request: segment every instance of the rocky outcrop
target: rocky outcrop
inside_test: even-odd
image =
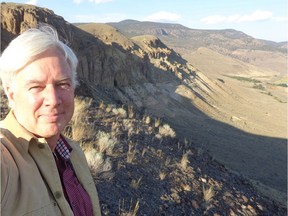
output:
[[[30,27],[34,27],[42,22],[54,26],[57,30],[61,39],[73,48],[79,58],[78,77],[92,89],[99,87],[110,89],[116,87],[116,88],[127,87],[148,82],[178,82],[184,79],[185,76],[194,76],[194,68],[189,65],[181,56],[170,49],[158,39],[150,36],[142,37],[136,37],[131,40],[122,35],[115,29],[111,27],[107,30],[108,25],[85,26],[83,30],[65,21],[62,17],[55,14],[51,10],[30,5],[9,3],[2,3],[1,16],[1,23],[2,37],[1,50],[3,50],[14,37]]]
[[[145,81],[148,68],[146,63],[128,54],[126,54],[115,48],[105,44],[90,34],[65,21],[62,17],[55,15],[53,11],[46,9],[28,5],[8,3],[1,3],[1,29],[2,33],[1,44],[1,50],[3,50],[13,38],[29,27],[34,27],[40,23],[45,23],[54,26],[57,30],[61,39],[65,42],[69,44],[76,53],[79,59],[78,75],[79,79],[89,84],[89,86],[96,86],[109,87],[130,85],[136,82],[143,82]]]

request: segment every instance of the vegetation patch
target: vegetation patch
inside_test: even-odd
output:
[[[88,163],[95,179],[103,215],[188,215],[280,215],[285,215],[287,209],[272,204],[265,198],[260,196],[254,188],[246,179],[230,172],[221,164],[216,161],[204,150],[194,148],[193,144],[189,139],[180,140],[171,126],[161,120],[146,113],[142,115],[135,111],[131,106],[127,107],[123,106],[119,107],[113,104],[107,104],[84,98],[76,98],[76,113],[70,126],[68,136],[78,135],[73,138],[77,138],[85,152]],[[80,129],[80,132],[75,132]]]
[[[235,79],[241,81],[246,82],[257,83],[261,83],[261,81],[251,78],[248,77],[236,76],[224,75],[227,77]]]

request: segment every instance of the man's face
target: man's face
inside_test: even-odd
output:
[[[71,70],[62,53],[56,49],[51,49],[38,56],[38,58],[19,71],[16,76],[12,86],[8,87],[8,97],[14,111],[14,115],[20,124],[29,131],[38,137],[48,138],[57,137],[65,127],[71,119],[74,111],[74,89],[72,85]]]

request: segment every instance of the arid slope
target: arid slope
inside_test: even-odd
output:
[[[273,81],[282,79],[283,75],[280,71],[254,65],[242,61],[238,58],[234,58],[216,52],[208,48],[203,47],[187,55],[186,59],[193,65],[195,72],[194,76],[176,76],[181,82],[164,82],[152,84],[145,83],[141,85],[125,87],[126,97],[121,97],[123,101],[127,100],[127,96],[136,104],[157,116],[163,118],[171,124],[181,136],[190,138],[197,146],[208,150],[220,161],[227,165],[230,169],[243,174],[256,181],[258,185],[267,185],[260,188],[269,193],[273,193],[277,198],[285,197],[286,189],[286,154],[287,124],[285,116],[287,116],[287,88],[275,85]],[[131,37],[131,41],[137,44],[141,49],[142,56],[147,56],[156,67],[165,65],[165,60],[169,58],[166,51],[166,56],[153,55],[159,52],[160,45],[153,47],[155,39],[148,35]],[[114,41],[110,38],[110,45],[114,42],[125,49],[126,39],[122,41]],[[138,47],[130,51],[139,56],[139,47],[130,45],[129,50],[133,47]],[[97,37],[102,38],[101,34],[107,34],[103,29],[103,24],[101,30],[97,32]],[[113,30],[119,34],[119,39],[124,37],[119,31]],[[106,31],[110,32],[110,27],[106,27]]]
[[[175,130],[178,137],[182,139],[189,138],[193,146],[210,152],[213,157],[225,165],[230,170],[236,172],[253,181],[261,188],[265,187],[265,194],[285,204],[287,185],[287,173],[286,118],[287,114],[285,93],[286,88],[267,83],[266,76],[274,76],[274,70],[252,66],[237,59],[231,59],[231,55],[225,57],[204,49],[206,57],[213,58],[221,61],[223,65],[231,63],[233,68],[240,68],[240,71],[236,70],[238,78],[233,77],[234,73],[223,73],[219,69],[217,75],[213,73],[213,64],[208,68],[204,68],[203,60],[195,55],[195,65],[185,59],[172,48],[163,43],[158,37],[147,35],[140,35],[128,38],[118,30],[102,24],[92,24],[75,27],[49,10],[35,7],[10,4],[2,4],[1,17],[1,27],[4,44],[2,50],[12,38],[23,30],[24,26],[32,26],[39,22],[49,23],[57,28],[61,37],[68,41],[79,57],[79,67],[78,74],[81,85],[77,92],[85,95],[94,96],[95,100],[100,100],[133,106],[137,112],[156,116],[169,123]],[[229,46],[234,43],[232,39],[227,41]],[[207,32],[197,31],[204,36]],[[248,37],[247,41],[256,42]],[[219,62],[216,68],[221,69]],[[253,76],[248,75],[253,70]],[[173,29],[176,36],[177,30]],[[225,66],[228,72],[230,68]]]

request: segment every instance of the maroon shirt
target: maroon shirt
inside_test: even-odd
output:
[[[89,196],[78,180],[73,168],[72,164],[70,160],[70,156],[72,149],[66,140],[61,136],[57,143],[54,156],[57,165],[63,188],[65,196],[75,216],[93,216],[93,209],[91,201]]]

